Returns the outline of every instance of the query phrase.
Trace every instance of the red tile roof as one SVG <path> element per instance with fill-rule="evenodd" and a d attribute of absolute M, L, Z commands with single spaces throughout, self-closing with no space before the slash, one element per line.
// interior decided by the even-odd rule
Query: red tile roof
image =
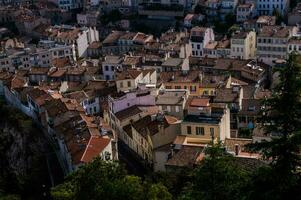
<path fill-rule="evenodd" d="M 85 162 L 86 163 L 92 161 L 95 157 L 99 156 L 102 151 L 107 147 L 110 142 L 110 139 L 101 137 L 99 136 L 91 136 L 89 142 L 81 159 L 81 162 Z"/>
<path fill-rule="evenodd" d="M 209 98 L 193 98 L 190 104 L 190 106 L 195 107 L 205 107 L 209 106 Z"/>

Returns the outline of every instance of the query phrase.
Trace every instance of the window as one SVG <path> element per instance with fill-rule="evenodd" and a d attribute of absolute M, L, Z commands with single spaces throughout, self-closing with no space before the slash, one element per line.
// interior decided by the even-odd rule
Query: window
<path fill-rule="evenodd" d="M 171 111 L 171 107 L 169 106 L 167 106 L 167 111 L 170 112 Z"/>
<path fill-rule="evenodd" d="M 107 66 L 105 66 L 105 71 L 109 71 L 109 67 Z"/>
<path fill-rule="evenodd" d="M 197 48 L 198 49 L 200 49 L 200 45 L 198 43 Z"/>
<path fill-rule="evenodd" d="M 214 128 L 210 128 L 210 136 L 213 137 L 214 135 Z"/>
<path fill-rule="evenodd" d="M 179 106 L 176 106 L 175 109 L 176 112 L 179 112 Z"/>
<path fill-rule="evenodd" d="M 131 81 L 128 81 L 127 83 L 128 87 L 131 87 Z"/>
<path fill-rule="evenodd" d="M 191 126 L 187 126 L 187 134 L 191 134 Z"/>
<path fill-rule="evenodd" d="M 192 92 L 196 92 L 196 86 L 190 86 L 190 91 Z"/>
<path fill-rule="evenodd" d="M 96 107 L 94 107 L 94 113 L 98 112 L 97 111 Z"/>
<path fill-rule="evenodd" d="M 181 86 L 175 86 L 175 89 L 181 89 Z"/>
<path fill-rule="evenodd" d="M 196 127 L 196 135 L 204 135 L 204 127 Z"/>
<path fill-rule="evenodd" d="M 88 99 L 88 104 L 92 104 L 95 103 L 95 99 L 90 99 L 89 101 Z"/>
<path fill-rule="evenodd" d="M 120 88 L 123 88 L 123 82 L 120 82 Z"/>

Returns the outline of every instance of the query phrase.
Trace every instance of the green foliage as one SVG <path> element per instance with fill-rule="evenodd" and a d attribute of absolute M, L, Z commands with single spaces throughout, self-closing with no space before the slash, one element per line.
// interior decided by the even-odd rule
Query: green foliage
<path fill-rule="evenodd" d="M 145 194 L 151 199 L 164 199 L 168 200 L 172 198 L 165 186 L 158 184 L 148 184 L 147 182 L 143 182 L 140 177 L 126 175 L 124 169 L 117 163 L 106 162 L 98 158 L 91 163 L 83 166 L 78 170 L 68 176 L 63 184 L 57 186 L 50 191 L 55 200 L 70 200 L 68 199 L 78 200 L 91 199 L 89 200 L 104 199 L 118 199 L 122 200 L 126 199 L 139 200 L 145 199 Z"/>
<path fill-rule="evenodd" d="M 192 181 L 184 191 L 179 199 L 186 200 L 210 200 L 229 199 L 229 200 L 238 199 L 236 200 L 244 199 L 245 194 L 244 192 L 247 184 L 250 177 L 250 174 L 243 169 L 234 161 L 233 157 L 225 154 L 223 148 L 218 144 L 211 147 L 206 151 L 207 156 L 201 164 L 196 169 L 193 176 Z"/>
<path fill-rule="evenodd" d="M 198 4 L 198 5 L 195 6 L 194 13 L 196 14 L 200 14 L 204 13 L 202 6 Z"/>
<path fill-rule="evenodd" d="M 156 184 L 151 185 L 147 194 L 148 194 L 147 199 L 150 200 L 171 200 L 172 198 L 172 196 L 164 185 L 160 183 Z"/>
<path fill-rule="evenodd" d="M 282 22 L 284 22 L 284 19 L 280 12 L 276 9 L 274 9 L 272 15 L 276 17 L 276 23 L 277 25 L 281 25 Z"/>
<path fill-rule="evenodd" d="M 300 121 L 301 117 L 301 104 L 300 100 L 301 90 L 301 66 L 298 62 L 300 58 L 292 54 L 289 58 L 285 67 L 278 69 L 280 82 L 275 87 L 271 98 L 264 101 L 264 108 L 261 116 L 259 120 L 262 124 L 267 134 L 273 134 L 278 136 L 272 137 L 272 141 L 267 141 L 250 145 L 250 148 L 256 151 L 260 151 L 266 160 L 271 161 L 271 167 L 260 171 L 254 175 L 252 193 L 257 199 L 267 199 L 273 195 L 273 199 L 284 199 L 290 195 L 297 196 L 299 195 L 293 193 L 295 187 L 301 187 L 300 182 L 301 178 L 298 169 L 301 163 L 300 157 L 301 137 L 301 125 Z M 256 196 L 256 195 L 264 193 L 261 198 Z"/>
<path fill-rule="evenodd" d="M 252 129 L 246 128 L 240 128 L 239 131 L 239 137 L 247 138 L 251 138 L 252 136 Z"/>
<path fill-rule="evenodd" d="M 232 13 L 228 13 L 225 17 L 225 18 L 224 22 L 218 19 L 213 20 L 214 30 L 215 31 L 218 33 L 224 33 L 222 34 L 229 33 L 230 33 L 231 30 L 230 29 L 235 23 L 236 22 L 236 18 L 234 14 Z"/>
<path fill-rule="evenodd" d="M 4 196 L 0 196 L 0 200 L 20 200 L 21 199 L 20 196 L 16 195 L 6 195 Z"/>
<path fill-rule="evenodd" d="M 122 15 L 119 10 L 115 10 L 117 9 L 113 10 L 110 13 L 102 15 L 100 18 L 100 20 L 102 24 L 106 25 L 110 22 L 115 22 L 121 20 Z"/>

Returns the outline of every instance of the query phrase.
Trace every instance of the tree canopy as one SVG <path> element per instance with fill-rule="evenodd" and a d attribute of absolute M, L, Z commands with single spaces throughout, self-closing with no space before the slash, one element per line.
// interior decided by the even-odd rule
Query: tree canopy
<path fill-rule="evenodd" d="M 98 158 L 92 162 L 82 167 L 73 173 L 66 177 L 66 179 L 64 183 L 53 188 L 51 193 L 55 200 L 79 200 L 88 199 L 92 200 L 101 199 L 116 199 L 125 200 L 123 199 L 141 200 L 145 198 L 155 200 L 160 199 L 167 200 L 171 200 L 171 194 L 167 191 L 166 187 L 159 183 L 157 184 L 150 184 L 142 180 L 140 177 L 128 175 L 120 164 L 113 162 L 106 162 Z"/>

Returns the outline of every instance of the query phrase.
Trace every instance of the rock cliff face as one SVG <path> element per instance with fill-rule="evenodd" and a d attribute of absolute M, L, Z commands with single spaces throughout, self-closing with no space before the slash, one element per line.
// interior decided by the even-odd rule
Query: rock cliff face
<path fill-rule="evenodd" d="M 27 130 L 18 130 L 14 127 L 7 123 L 3 124 L 0 124 L 0 136 L 2 153 L 1 160 L 6 160 L 6 167 L 13 173 L 17 176 L 26 176 L 32 166 L 34 158 L 43 155 L 45 145 L 41 138 L 37 137 Z"/>
<path fill-rule="evenodd" d="M 35 127 L 30 118 L 29 118 L 11 107 L 0 105 L 0 198 L 2 193 L 19 194 L 23 197 L 30 193 L 28 189 L 40 184 L 39 179 L 47 176 L 47 168 L 45 168 L 45 152 L 47 152 L 47 143 L 41 134 L 43 133 L 39 129 Z"/>

